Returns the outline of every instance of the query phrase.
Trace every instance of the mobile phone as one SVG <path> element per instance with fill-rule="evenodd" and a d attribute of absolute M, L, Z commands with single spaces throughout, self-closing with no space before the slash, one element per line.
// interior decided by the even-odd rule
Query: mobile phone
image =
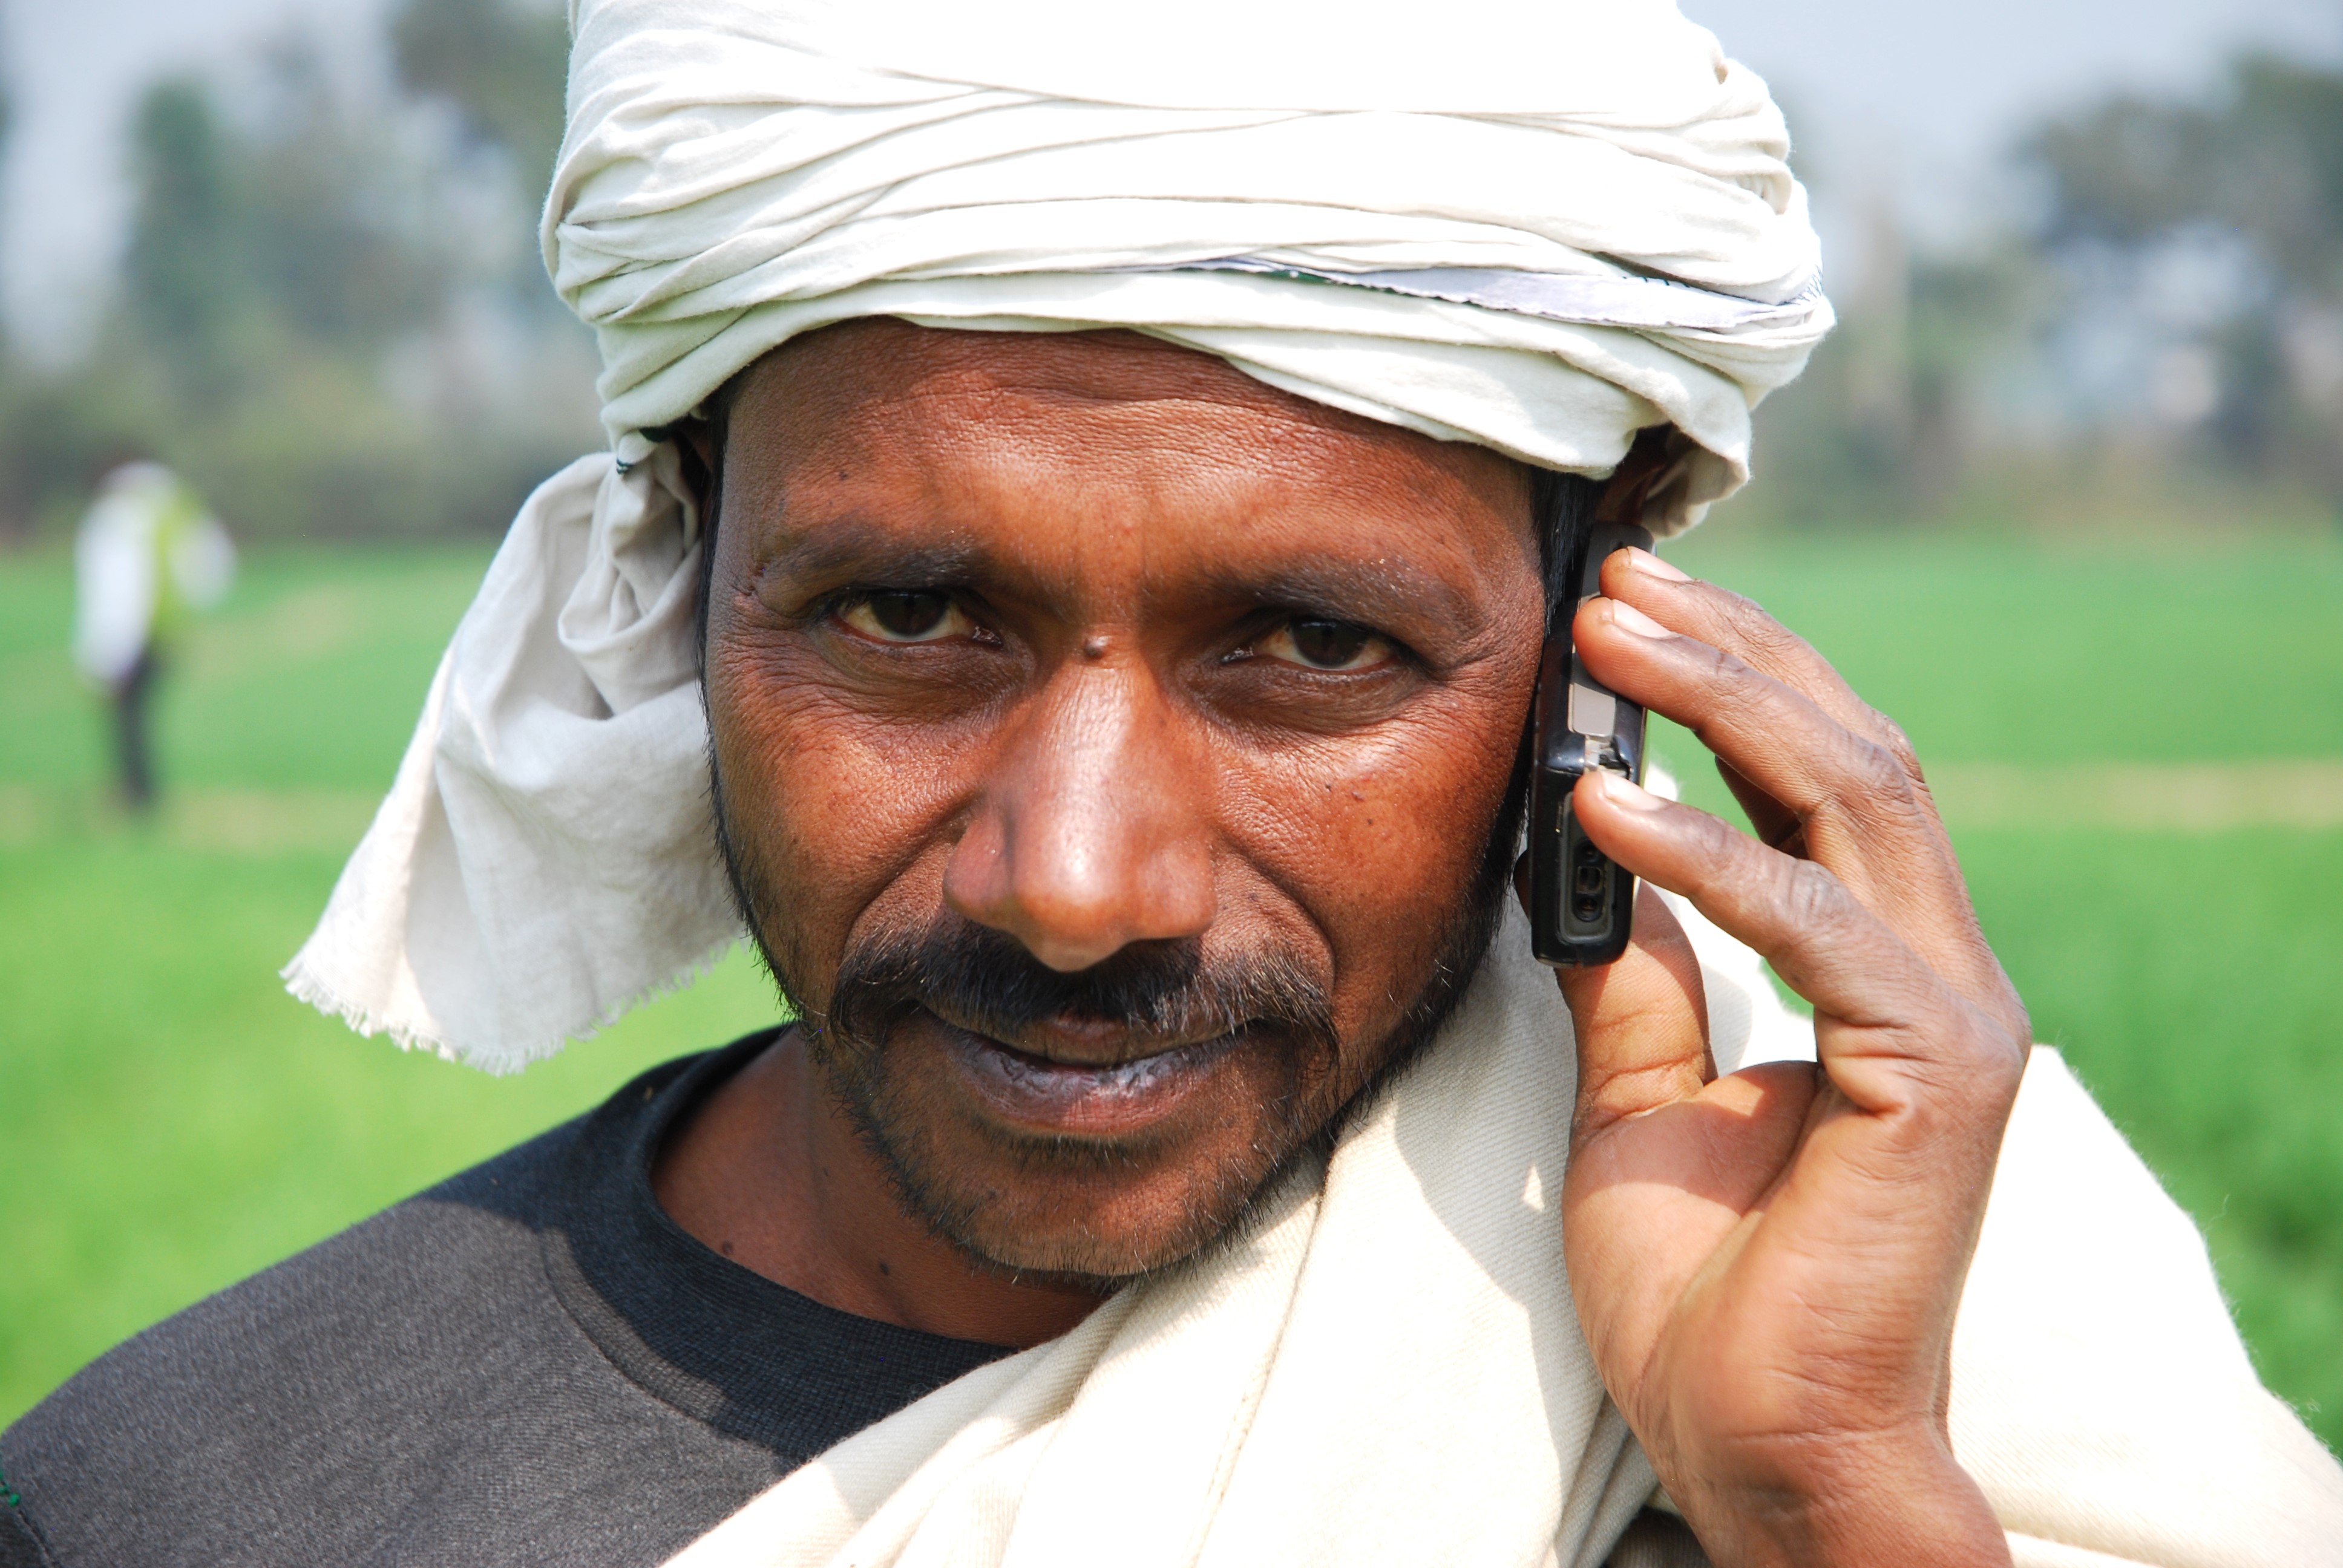
<path fill-rule="evenodd" d="M 1529 906 L 1534 956 L 1554 967 L 1600 966 L 1619 959 L 1630 940 L 1637 880 L 1587 839 L 1574 810 L 1573 788 L 1588 770 L 1602 768 L 1640 782 L 1644 764 L 1644 710 L 1595 681 L 1580 659 L 1570 632 L 1576 608 L 1599 592 L 1602 563 L 1621 548 L 1653 548 L 1652 534 L 1635 524 L 1597 520 L 1588 528 L 1562 580 L 1575 587 L 1575 597 L 1556 607 L 1544 645 L 1534 708 L 1528 815 Z"/>

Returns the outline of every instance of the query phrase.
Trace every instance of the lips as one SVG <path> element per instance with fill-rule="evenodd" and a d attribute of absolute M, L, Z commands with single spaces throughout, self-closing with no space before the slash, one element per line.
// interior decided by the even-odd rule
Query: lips
<path fill-rule="evenodd" d="M 1210 1079 L 1236 1046 L 1238 1035 L 1179 1046 L 1136 1059 L 1114 1062 L 1078 1063 L 1048 1059 L 947 1023 L 929 1014 L 926 1020 L 940 1036 L 946 1055 L 970 1086 L 997 1114 L 1031 1129 L 1074 1136 L 1106 1137 L 1131 1134 L 1165 1118 Z"/>

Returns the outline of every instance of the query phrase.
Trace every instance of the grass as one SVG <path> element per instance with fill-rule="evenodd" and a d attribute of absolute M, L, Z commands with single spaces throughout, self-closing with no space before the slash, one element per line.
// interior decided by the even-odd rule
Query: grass
<path fill-rule="evenodd" d="M 11 1229 L 0 1273 L 0 1424 L 104 1347 L 170 1311 L 595 1101 L 642 1065 L 756 1028 L 775 1011 L 761 980 L 743 959 L 521 1078 L 497 1081 L 357 1038 L 286 999 L 273 973 L 304 936 L 400 750 L 435 662 L 486 561 L 483 551 L 264 555 L 187 648 L 163 701 L 162 755 L 181 802 L 158 825 L 124 825 L 102 805 L 102 730 L 65 658 L 70 576 L 58 556 L 0 559 L 0 1154 Z M 1985 921 L 2046 1040 L 2057 1043 L 2207 1232 L 2259 1367 L 2332 1444 L 2343 1437 L 2343 831 L 2244 828 L 2211 833 L 1965 821 L 1947 801 Z M 2321 539 L 2058 549 L 1971 538 L 1736 538 L 1724 528 L 1674 552 L 1680 561 L 1753 594 L 1811 638 L 1937 762 L 2033 766 L 2343 759 L 2343 546 Z M 1686 766 L 1693 798 L 1719 800 L 1713 780 Z M 1685 737 L 1656 743 L 1682 763 L 1697 754 Z"/>
<path fill-rule="evenodd" d="M 0 560 L 0 1189 L 9 1193 L 9 1264 L 0 1270 L 0 1424 L 11 1420 L 91 1356 L 153 1321 L 457 1170 L 592 1105 L 644 1066 L 755 1029 L 776 1014 L 763 980 L 743 958 L 539 1069 L 501 1081 L 357 1037 L 287 998 L 274 973 L 304 938 L 397 761 L 441 648 L 485 567 L 484 551 L 265 557 L 250 565 L 228 606 L 189 643 L 163 699 L 159 746 L 180 803 L 156 825 L 122 823 L 103 802 L 103 729 L 64 657 L 71 584 L 61 558 Z"/>

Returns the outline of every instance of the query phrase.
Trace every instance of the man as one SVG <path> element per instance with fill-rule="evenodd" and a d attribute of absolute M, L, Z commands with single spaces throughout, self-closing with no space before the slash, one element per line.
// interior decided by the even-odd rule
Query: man
<path fill-rule="evenodd" d="M 547 219 L 556 279 L 602 334 L 617 464 L 581 462 L 526 508 L 444 664 L 399 779 L 289 982 L 362 1026 L 498 1068 L 541 1056 L 748 931 L 802 1022 L 651 1073 L 599 1111 L 180 1316 L 97 1362 L 0 1441 L 22 1561 L 726 1563 L 2298 1563 L 2338 1560 L 2343 1474 L 2250 1373 L 2193 1232 L 2030 1030 L 1979 930 L 1908 747 L 1806 648 L 1750 605 L 1624 551 L 1584 606 L 1551 598 L 1549 558 L 1606 508 L 1674 530 L 1746 473 L 1747 409 L 1827 325 L 1778 121 L 1758 86 L 1665 6 L 1478 7 L 1431 34 L 1280 5 L 1185 7 L 1106 41 L 1077 10 L 599 2 L 578 8 L 569 136 Z M 1550 617 L 1610 686 L 1689 726 L 1719 757 L 1758 839 L 1616 779 L 1580 786 L 1588 831 L 1650 884 L 1626 958 L 1554 983 L 1511 903 L 1523 724 Z M 1772 1001 L 1757 953 L 1815 1006 L 1810 1034 Z"/>
<path fill-rule="evenodd" d="M 108 465 L 76 539 L 77 614 L 75 637 L 75 662 L 106 696 L 111 714 L 118 792 L 132 811 L 151 810 L 156 798 L 151 740 L 151 696 L 172 637 L 191 612 L 210 608 L 224 597 L 234 578 L 235 552 L 225 529 L 186 484 L 168 469 L 150 460 L 128 460 Z"/>

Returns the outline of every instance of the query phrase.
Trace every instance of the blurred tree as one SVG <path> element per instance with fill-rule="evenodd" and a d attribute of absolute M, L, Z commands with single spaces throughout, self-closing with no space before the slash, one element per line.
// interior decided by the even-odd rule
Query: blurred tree
<path fill-rule="evenodd" d="M 2263 243 L 2268 257 L 2284 276 L 2299 286 L 2330 293 L 2343 287 L 2343 72 L 2313 69 L 2265 58 L 2247 60 L 2237 69 L 2235 98 L 2221 124 L 2219 182 L 2210 196 L 2217 209 Z"/>
<path fill-rule="evenodd" d="M 531 186 L 541 186 L 548 177 L 562 133 L 568 35 L 564 9 L 527 0 L 401 0 L 389 23 L 394 57 L 400 78 L 413 92 L 440 97 L 456 106 L 470 134 L 508 152 Z"/>
<path fill-rule="evenodd" d="M 2208 397 L 2171 398 L 2171 418 L 2194 430 L 2209 451 L 2261 477 L 2306 477 L 2343 499 L 2343 407 L 2328 392 L 2314 337 L 2343 309 L 2343 72 L 2267 56 L 2247 56 L 2233 64 L 2217 95 L 2204 104 L 2121 95 L 2045 125 L 2023 144 L 2020 157 L 2039 177 L 2046 200 L 2036 238 L 2046 252 L 2091 275 L 2095 288 L 2128 287 L 2133 317 L 2170 340 L 2163 357 L 2170 387 L 2186 389 L 2187 365 L 2204 365 Z M 2224 246 L 2250 263 L 2218 265 Z"/>
<path fill-rule="evenodd" d="M 388 126 L 354 121 L 311 50 L 287 45 L 272 52 L 257 85 L 239 97 L 242 123 L 230 124 L 205 84 L 183 77 L 156 85 L 142 99 L 134 127 L 136 196 L 124 277 L 124 307 L 130 324 L 172 371 L 184 396 L 206 402 L 230 394 L 289 344 L 321 349 L 377 350 L 394 335 L 428 322 L 437 308 L 447 268 L 400 200 L 397 160 L 385 158 Z"/>
<path fill-rule="evenodd" d="M 286 332 L 297 338 L 358 350 L 377 350 L 395 334 L 426 324 L 436 313 L 449 270 L 405 188 L 412 180 L 393 122 L 345 102 L 313 49 L 293 41 L 272 50 L 260 83 L 247 103 L 255 123 L 235 143 L 242 276 Z"/>
<path fill-rule="evenodd" d="M 1863 276 L 1839 297 L 1844 323 L 1803 379 L 1759 411 L 1766 479 L 1755 504 L 1795 518 L 1929 515 L 1965 499 L 2046 516 L 2195 495 L 2233 510 L 2244 478 L 2276 500 L 2320 494 L 2343 509 L 2343 69 L 2265 56 L 2233 61 L 2215 92 L 2196 99 L 2117 95 L 2047 119 L 2017 144 L 2014 161 L 2034 195 L 2029 217 L 1999 236 L 1970 236 L 1957 250 L 1908 255 L 1896 210 L 1883 201 L 1872 222 Z"/>
<path fill-rule="evenodd" d="M 2021 156 L 2047 176 L 2046 206 L 2040 227 L 2042 237 L 2053 246 L 2083 239 L 2129 245 L 2149 238 L 2200 215 L 2211 181 L 2214 134 L 2213 118 L 2200 108 L 2126 96 L 2039 128 L 2021 145 Z"/>
<path fill-rule="evenodd" d="M 1827 523 L 1934 517 L 1958 498 L 1980 442 L 1978 408 L 2026 350 L 2054 299 L 2042 268 L 2023 247 L 1995 244 L 1966 254 L 1915 256 L 1884 238 L 1875 238 L 1864 283 L 1843 300 L 1842 323 L 1800 379 L 1759 407 L 1756 447 L 1764 482 L 1751 498 L 1757 509 L 1787 521 Z"/>
<path fill-rule="evenodd" d="M 2021 154 L 2046 176 L 2048 202 L 2042 235 L 2053 246 L 2079 239 L 2129 245 L 2149 243 L 2190 224 L 2218 223 L 2252 237 L 2271 264 L 2293 284 L 2327 290 L 2343 280 L 2343 74 L 2255 55 L 2234 65 L 2220 99 L 2212 106 L 2120 96 L 2042 127 L 2025 142 Z"/>
<path fill-rule="evenodd" d="M 226 342 L 244 287 L 238 266 L 237 225 L 224 130 L 206 88 L 191 79 L 178 78 L 158 83 L 143 96 L 134 120 L 132 141 L 137 204 L 125 264 L 124 290 L 127 315 L 193 395 L 216 395 L 226 372 Z"/>
<path fill-rule="evenodd" d="M 537 176 L 520 186 L 517 155 L 465 116 L 461 131 L 405 88 L 386 95 L 335 70 L 296 35 L 216 77 L 167 79 L 144 95 L 132 131 L 136 201 L 116 307 L 89 357 L 60 372 L 0 360 L 0 528 L 60 525 L 80 503 L 96 455 L 136 445 L 174 462 L 247 535 L 409 534 L 501 526 L 534 481 L 595 440 L 590 342 L 553 300 L 528 244 Z M 552 73 L 516 48 L 459 80 L 497 119 L 493 135 L 529 136 L 548 157 L 560 116 L 560 15 L 554 15 Z M 478 0 L 510 41 L 544 18 L 507 0 Z M 457 15 L 443 0 L 416 0 L 400 16 Z M 535 83 L 535 121 L 515 116 L 526 83 Z M 498 35 L 494 27 L 446 45 L 457 55 Z"/>

